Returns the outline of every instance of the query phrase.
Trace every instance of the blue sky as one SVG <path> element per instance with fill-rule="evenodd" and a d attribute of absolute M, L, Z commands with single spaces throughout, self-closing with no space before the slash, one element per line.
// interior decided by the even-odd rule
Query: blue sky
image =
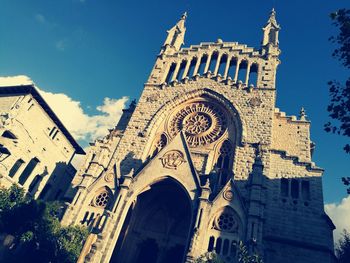
<path fill-rule="evenodd" d="M 186 1 L 182 0 L 170 1 L 151 0 L 146 1 L 86 0 L 2 0 L 0 14 L 0 76 L 25 74 L 32 78 L 40 88 L 53 93 L 63 93 L 79 102 L 84 111 L 91 115 L 96 114 L 96 109 L 106 97 L 117 99 L 127 96 L 131 98 L 138 98 L 166 35 L 166 30 L 173 26 L 184 11 L 188 11 L 187 30 L 184 45 L 196 44 L 221 38 L 225 41 L 235 41 L 259 48 L 262 35 L 261 28 L 265 23 L 272 6 L 276 8 L 278 21 L 283 29 L 280 34 L 281 62 L 277 76 L 277 106 L 289 115 L 297 115 L 303 105 L 312 123 L 311 137 L 317 144 L 314 158 L 316 164 L 326 169 L 324 177 L 324 194 L 326 202 L 339 202 L 346 194 L 345 188 L 341 185 L 340 178 L 349 174 L 349 156 L 341 150 L 346 139 L 323 132 L 323 125 L 328 119 L 326 109 L 328 101 L 328 89 L 326 83 L 333 78 L 344 79 L 348 73 L 330 56 L 334 46 L 328 41 L 328 37 L 336 32 L 328 16 L 334 10 L 345 7 L 350 8 L 350 1 L 291 0 L 287 1 L 258 0 L 234 1 Z"/>

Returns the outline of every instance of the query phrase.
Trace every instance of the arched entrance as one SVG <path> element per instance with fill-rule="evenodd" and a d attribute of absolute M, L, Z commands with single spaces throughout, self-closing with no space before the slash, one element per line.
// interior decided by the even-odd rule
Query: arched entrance
<path fill-rule="evenodd" d="M 135 204 L 130 208 L 119 237 L 110 262 L 115 263 L 179 263 L 183 262 L 185 251 L 187 246 L 192 214 L 191 207 L 191 203 L 189 197 L 185 191 L 178 183 L 171 179 L 166 179 L 156 183 L 138 196 Z"/>

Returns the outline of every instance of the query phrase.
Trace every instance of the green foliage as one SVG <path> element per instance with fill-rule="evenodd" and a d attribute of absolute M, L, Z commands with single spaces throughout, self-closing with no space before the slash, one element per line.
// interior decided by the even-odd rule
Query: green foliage
<path fill-rule="evenodd" d="M 5 257 L 1 262 L 34 262 L 38 263 L 43 262 L 66 262 L 76 262 L 88 233 L 87 229 L 76 226 L 61 227 L 58 216 L 61 204 L 57 202 L 47 203 L 42 201 L 32 200 L 24 197 L 24 193 L 22 189 L 15 185 L 8 189 L 0 189 L 0 232 L 9 234 L 15 237 L 14 244 L 7 252 Z"/>
<path fill-rule="evenodd" d="M 263 263 L 263 260 L 256 254 L 251 255 L 251 254 L 245 245 L 244 245 L 242 241 L 239 243 L 238 262 L 241 263 Z M 218 255 L 214 252 L 207 252 L 198 258 L 193 262 L 198 263 L 225 263 L 225 261 Z"/>
<path fill-rule="evenodd" d="M 344 83 L 334 80 L 328 82 L 330 95 L 330 103 L 327 108 L 330 118 L 334 120 L 325 124 L 325 131 L 348 137 L 350 137 L 350 76 Z M 331 18 L 335 27 L 339 29 L 339 33 L 335 36 L 330 37 L 330 41 L 337 45 L 332 55 L 335 59 L 339 60 L 346 69 L 350 69 L 350 9 L 341 9 L 336 12 L 331 14 Z M 350 183 L 350 177 L 346 178 L 342 178 L 344 184 L 348 186 Z M 344 147 L 345 153 L 350 153 L 350 144 L 346 144 Z M 348 194 L 350 194 L 350 186 L 347 190 Z"/>
<path fill-rule="evenodd" d="M 251 255 L 246 247 L 243 243 L 244 242 L 240 242 L 239 247 L 238 262 L 241 263 L 263 263 L 263 260 L 256 254 Z"/>
<path fill-rule="evenodd" d="M 328 82 L 330 95 L 330 103 L 327 108 L 330 118 L 334 120 L 325 124 L 325 131 L 348 137 L 350 137 L 350 77 L 343 84 L 341 81 L 333 80 Z M 335 59 L 339 60 L 346 69 L 350 69 L 350 10 L 346 9 L 341 9 L 336 12 L 331 14 L 331 17 L 333 24 L 339 31 L 338 35 L 330 37 L 330 41 L 334 43 L 336 47 L 332 55 Z M 350 153 L 350 145 L 346 144 L 343 149 L 348 153 Z"/>
<path fill-rule="evenodd" d="M 350 258 L 350 233 L 345 230 L 343 230 L 342 237 L 340 238 L 336 247 L 336 253 L 338 260 L 339 263 L 348 263 Z"/>
<path fill-rule="evenodd" d="M 207 252 L 195 260 L 195 263 L 224 263 L 224 261 L 214 252 Z"/>

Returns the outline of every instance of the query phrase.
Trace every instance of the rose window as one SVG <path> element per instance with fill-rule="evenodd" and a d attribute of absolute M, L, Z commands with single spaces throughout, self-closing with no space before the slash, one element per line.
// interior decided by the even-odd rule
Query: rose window
<path fill-rule="evenodd" d="M 198 102 L 194 102 L 186 105 L 179 110 L 174 113 L 170 116 L 169 127 L 169 133 L 172 138 L 181 131 L 183 131 L 186 137 L 189 146 L 194 147 L 209 144 L 217 140 L 224 132 L 227 126 L 226 122 L 226 118 L 221 109 L 217 105 L 204 101 L 200 101 Z"/>
<path fill-rule="evenodd" d="M 210 128 L 211 122 L 211 120 L 209 116 L 202 113 L 195 113 L 189 116 L 185 119 L 183 124 L 185 132 L 192 135 L 197 135 L 206 131 Z"/>
<path fill-rule="evenodd" d="M 236 229 L 237 225 L 236 221 L 233 215 L 228 213 L 223 213 L 217 218 L 216 222 L 216 226 L 218 229 L 218 230 L 230 232 L 234 231 Z"/>
<path fill-rule="evenodd" d="M 107 206 L 109 200 L 109 196 L 108 192 L 104 191 L 105 192 L 101 192 L 97 197 L 96 196 L 94 202 L 95 206 L 104 208 L 105 207 Z"/>

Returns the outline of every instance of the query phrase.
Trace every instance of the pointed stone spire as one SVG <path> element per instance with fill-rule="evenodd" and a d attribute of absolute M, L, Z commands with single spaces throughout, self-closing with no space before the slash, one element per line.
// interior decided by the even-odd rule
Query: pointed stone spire
<path fill-rule="evenodd" d="M 264 34 L 262 44 L 264 46 L 271 44 L 275 46 L 278 46 L 278 35 L 280 28 L 279 24 L 277 23 L 276 16 L 276 12 L 274 8 L 273 8 L 271 12 L 268 20 L 267 23 L 263 29 Z"/>
<path fill-rule="evenodd" d="M 168 46 L 169 47 L 173 48 L 178 51 L 184 43 L 184 38 L 186 29 L 185 27 L 185 23 L 187 16 L 187 12 L 185 12 L 181 17 L 177 24 L 169 30 L 167 31 L 168 35 L 165 42 L 164 43 L 163 47 L 165 50 Z"/>
<path fill-rule="evenodd" d="M 305 118 L 307 117 L 306 112 L 303 106 L 300 111 L 299 118 L 300 116 L 300 120 L 304 121 L 308 120 Z"/>

